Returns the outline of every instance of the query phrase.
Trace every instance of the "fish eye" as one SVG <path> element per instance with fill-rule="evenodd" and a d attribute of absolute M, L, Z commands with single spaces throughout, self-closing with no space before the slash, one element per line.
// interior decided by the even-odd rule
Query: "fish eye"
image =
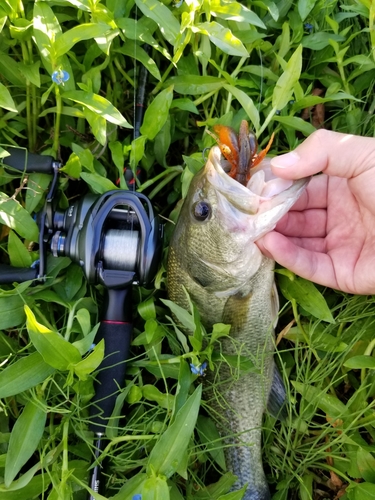
<path fill-rule="evenodd" d="M 198 221 L 204 221 L 208 219 L 210 217 L 211 213 L 211 207 L 209 203 L 205 201 L 199 201 L 193 205 L 193 212 L 194 218 Z"/>

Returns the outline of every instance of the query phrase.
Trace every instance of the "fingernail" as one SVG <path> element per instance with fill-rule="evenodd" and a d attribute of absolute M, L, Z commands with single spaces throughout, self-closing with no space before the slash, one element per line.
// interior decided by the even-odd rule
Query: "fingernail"
<path fill-rule="evenodd" d="M 300 159 L 299 155 L 294 151 L 272 158 L 271 163 L 272 166 L 278 168 L 287 168 L 291 167 L 297 163 Z"/>

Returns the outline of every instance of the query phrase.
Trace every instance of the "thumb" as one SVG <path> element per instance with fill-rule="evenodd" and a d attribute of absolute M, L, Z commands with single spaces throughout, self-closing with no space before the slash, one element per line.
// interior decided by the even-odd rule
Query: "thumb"
<path fill-rule="evenodd" d="M 300 145 L 293 151 L 289 153 L 275 157 L 271 161 L 273 173 L 279 177 L 289 179 L 297 179 L 309 176 L 319 172 L 323 172 L 329 175 L 347 178 L 351 178 L 356 176 L 375 166 L 375 138 L 357 136 L 329 131 L 322 129 L 312 134 Z"/>

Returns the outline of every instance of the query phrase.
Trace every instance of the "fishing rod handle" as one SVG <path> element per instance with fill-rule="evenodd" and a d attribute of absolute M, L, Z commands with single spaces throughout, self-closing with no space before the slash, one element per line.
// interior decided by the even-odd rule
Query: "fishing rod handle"
<path fill-rule="evenodd" d="M 105 434 L 105 429 L 108 423 L 108 419 L 112 414 L 119 391 L 124 385 L 126 366 L 126 361 L 129 357 L 132 328 L 133 323 L 109 320 L 105 320 L 101 322 L 96 338 L 96 344 L 103 338 L 105 343 L 105 354 L 96 377 L 94 386 L 95 392 L 90 409 L 90 429 L 96 434 Z"/>
<path fill-rule="evenodd" d="M 28 267 L 30 268 L 13 267 L 9 265 L 5 264 L 0 264 L 0 284 L 6 284 L 21 283 L 29 280 L 33 280 L 37 278 L 39 273 L 38 266 L 35 268 Z"/>
<path fill-rule="evenodd" d="M 52 156 L 35 154 L 27 152 L 27 150 L 19 148 L 7 146 L 6 151 L 11 155 L 3 158 L 3 163 L 5 167 L 8 166 L 19 171 L 29 173 L 44 173 L 51 174 L 54 170 L 55 167 L 59 165 Z"/>

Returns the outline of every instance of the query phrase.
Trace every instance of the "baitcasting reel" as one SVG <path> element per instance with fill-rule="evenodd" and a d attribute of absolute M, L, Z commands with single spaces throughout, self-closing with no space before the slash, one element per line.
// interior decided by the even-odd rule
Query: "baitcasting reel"
<path fill-rule="evenodd" d="M 147 197 L 137 192 L 116 190 L 108 192 L 99 197 L 91 194 L 87 195 L 76 204 L 69 207 L 65 212 L 57 211 L 53 213 L 53 234 L 50 247 L 54 256 L 67 256 L 80 265 L 89 283 L 93 284 L 100 283 L 109 288 L 120 288 L 132 283 L 145 285 L 149 283 L 155 274 L 160 250 L 160 227 L 151 204 Z"/>
<path fill-rule="evenodd" d="M 49 248 L 54 256 L 67 256 L 82 267 L 86 278 L 90 284 L 102 284 L 108 288 L 126 286 L 132 283 L 147 285 L 153 279 L 159 260 L 161 248 L 162 228 L 147 197 L 134 191 L 118 190 L 110 191 L 102 195 L 87 194 L 64 212 L 55 209 L 54 197 L 56 192 L 58 173 L 62 165 L 54 161 L 53 157 L 28 154 L 24 150 L 7 147 L 10 156 L 4 158 L 3 164 L 26 173 L 37 172 L 54 174 L 43 211 L 37 217 L 40 233 L 40 261 L 30 269 L 16 268 L 0 265 L 0 283 L 4 284 L 31 279 L 43 280 L 46 276 L 46 252 Z"/>

